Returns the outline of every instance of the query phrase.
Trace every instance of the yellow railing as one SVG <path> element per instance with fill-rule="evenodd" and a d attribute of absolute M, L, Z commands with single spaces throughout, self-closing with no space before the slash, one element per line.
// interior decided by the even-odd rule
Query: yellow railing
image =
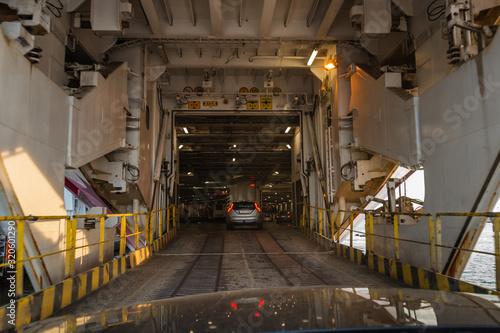
<path fill-rule="evenodd" d="M 135 249 L 139 248 L 140 237 L 144 239 L 145 244 L 149 245 L 172 228 L 177 228 L 178 224 L 177 213 L 177 208 L 173 205 L 169 207 L 148 213 L 124 214 L 86 215 L 64 216 L 0 216 L 0 221 L 12 221 L 16 226 L 12 225 L 15 229 L 16 236 L 15 245 L 15 252 L 16 256 L 15 261 L 10 261 L 0 265 L 0 268 L 8 266 L 12 269 L 15 265 L 16 279 L 16 296 L 21 297 L 23 293 L 24 262 L 43 258 L 66 252 L 64 273 L 66 279 L 75 276 L 75 272 L 76 250 L 99 245 L 99 254 L 98 265 L 104 264 L 104 243 L 113 242 L 119 239 L 120 243 L 119 250 L 119 257 L 126 257 L 126 244 L 128 238 L 134 237 L 134 243 Z M 24 241 L 25 227 L 26 223 L 50 221 L 65 220 L 66 222 L 65 249 L 28 258 L 24 258 L 25 246 Z M 80 246 L 76 246 L 77 226 L 77 219 L 100 219 L 99 242 Z M 111 217 L 116 217 L 120 219 L 120 236 L 107 239 L 105 239 L 105 220 Z M 134 220 L 132 233 L 127 234 L 127 221 L 127 217 L 133 217 Z M 145 223 L 141 230 L 139 223 L 139 217 L 145 216 Z"/>
<path fill-rule="evenodd" d="M 396 213 L 372 211 L 354 211 L 340 210 L 335 217 L 331 210 L 319 207 L 304 205 L 303 209 L 303 213 L 300 220 L 301 227 L 316 232 L 321 236 L 339 243 L 341 234 L 347 231 L 349 232 L 349 245 L 353 248 L 353 238 L 355 232 L 365 236 L 366 253 L 374 253 L 374 237 L 383 238 L 394 242 L 394 259 L 400 261 L 400 242 L 406 242 L 429 246 L 430 260 L 430 266 L 432 271 L 438 271 L 442 266 L 442 249 L 456 250 L 487 255 L 491 255 L 495 257 L 495 265 L 497 290 L 500 290 L 500 213 L 438 213 L 434 216 L 430 214 L 422 213 Z M 470 249 L 444 245 L 442 242 L 442 217 L 451 217 L 456 216 L 469 217 L 493 218 L 494 227 L 495 253 L 474 250 Z M 400 225 L 399 221 L 401 216 L 424 217 L 428 217 L 428 242 L 399 238 L 399 229 Z M 394 236 L 390 236 L 375 234 L 373 224 L 373 217 L 377 215 L 386 215 L 392 217 L 393 230 Z M 354 230 L 354 220 L 357 215 L 363 215 L 365 223 L 365 231 L 359 230 Z M 329 227 L 330 232 L 325 235 L 322 228 L 323 222 Z M 348 215 L 347 217 L 342 217 L 342 213 Z M 326 216 L 330 217 L 325 219 Z"/>

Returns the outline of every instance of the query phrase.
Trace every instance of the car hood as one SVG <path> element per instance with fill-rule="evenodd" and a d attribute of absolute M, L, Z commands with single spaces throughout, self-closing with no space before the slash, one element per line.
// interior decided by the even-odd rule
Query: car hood
<path fill-rule="evenodd" d="M 493 326 L 500 327 L 500 296 L 407 289 L 336 288 L 334 287 L 298 287 L 248 290 L 179 297 L 108 310 L 92 314 L 71 315 L 49 319 L 26 326 L 23 332 L 46 332 L 62 328 L 75 327 L 77 332 L 266 332 L 333 330 L 400 327 L 414 328 L 425 326 L 435 327 L 464 326 Z"/>

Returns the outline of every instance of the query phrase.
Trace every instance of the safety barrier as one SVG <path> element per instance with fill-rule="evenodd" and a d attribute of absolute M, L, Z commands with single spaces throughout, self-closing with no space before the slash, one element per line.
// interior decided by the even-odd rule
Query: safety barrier
<path fill-rule="evenodd" d="M 43 319 L 100 287 L 126 272 L 128 258 L 128 267 L 133 268 L 141 263 L 163 247 L 176 235 L 178 226 L 178 210 L 176 206 L 171 206 L 166 208 L 147 213 L 61 216 L 0 216 L 0 221 L 13 221 L 16 225 L 16 260 L 0 265 L 0 267 L 15 267 L 16 295 L 16 327 L 20 327 L 34 321 Z M 26 223 L 49 221 L 66 220 L 65 249 L 28 258 L 24 258 L 24 236 Z M 32 260 L 36 260 L 64 253 L 65 257 L 64 273 L 65 277 L 63 281 L 31 295 L 23 295 L 23 280 L 25 263 Z M 96 219 L 100 221 L 99 230 L 99 242 L 76 246 L 77 225 L 78 219 Z M 75 276 L 76 250 L 93 247 L 99 246 L 98 266 Z M 105 220 L 110 217 L 119 218 L 120 235 L 109 239 L 105 239 Z M 109 242 L 119 241 L 119 255 L 110 261 L 104 263 L 104 245 Z M 8 322 L 9 304 L 0 307 L 0 331 L 13 327 Z M 127 240 L 132 237 L 135 250 L 127 254 L 126 248 Z M 133 218 L 134 223 L 128 227 L 134 230 L 127 235 L 127 217 Z M 146 220 L 143 226 L 139 221 L 141 217 Z M 141 248 L 141 237 L 144 243 Z"/>
<path fill-rule="evenodd" d="M 302 215 L 300 219 L 300 225 L 305 232 L 310 235 L 314 234 L 318 237 L 317 242 L 333 248 L 335 252 L 359 264 L 367 264 L 371 268 L 403 281 L 420 281 L 420 284 L 412 283 L 418 287 L 434 287 L 437 283 L 421 282 L 423 277 L 419 279 L 416 270 L 424 270 L 420 268 L 411 268 L 407 265 L 400 262 L 400 242 L 406 242 L 428 246 L 430 255 L 429 261 L 431 269 L 427 275 L 438 276 L 435 280 L 451 279 L 445 284 L 460 285 L 456 290 L 478 291 L 485 288 L 472 287 L 466 283 L 440 274 L 438 268 L 442 266 L 442 249 L 448 249 L 495 256 L 496 286 L 500 292 L 500 213 L 438 213 L 434 216 L 426 213 L 397 213 L 373 211 L 355 211 L 341 210 L 335 215 L 331 210 L 319 207 L 304 205 Z M 495 253 L 486 252 L 446 245 L 442 244 L 442 217 L 469 217 L 492 218 L 494 227 Z M 399 238 L 400 218 L 404 216 L 410 216 L 414 218 L 428 217 L 428 242 Z M 393 244 L 394 259 L 385 258 L 374 254 L 374 237 L 390 240 Z M 374 233 L 374 216 L 383 216 L 387 215 L 393 225 L 393 237 Z M 354 233 L 364 235 L 365 241 L 366 253 L 353 248 Z M 354 220 L 359 215 L 364 216 L 365 226 L 365 231 L 354 230 Z M 340 238 L 343 232 L 349 232 L 349 249 L 340 244 Z M 406 274 L 397 274 L 397 266 L 402 273 L 404 264 Z M 413 279 L 408 278 L 408 273 L 413 270 Z M 381 260 L 380 269 L 374 261 L 377 262 Z M 342 218 L 342 214 L 346 214 L 348 218 Z"/>

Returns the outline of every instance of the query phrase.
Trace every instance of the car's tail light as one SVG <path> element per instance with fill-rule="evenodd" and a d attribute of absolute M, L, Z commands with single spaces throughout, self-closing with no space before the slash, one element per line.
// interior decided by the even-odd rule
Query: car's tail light
<path fill-rule="evenodd" d="M 258 211 L 259 212 L 261 212 L 261 210 L 258 206 L 257 203 L 254 203 L 255 207 Z"/>
<path fill-rule="evenodd" d="M 281 216 L 277 215 L 276 218 L 279 218 Z"/>
<path fill-rule="evenodd" d="M 228 207 L 227 213 L 230 213 L 232 211 L 234 204 L 233 202 L 229 208 Z"/>
<path fill-rule="evenodd" d="M 290 215 L 286 216 L 289 218 L 290 218 Z"/>

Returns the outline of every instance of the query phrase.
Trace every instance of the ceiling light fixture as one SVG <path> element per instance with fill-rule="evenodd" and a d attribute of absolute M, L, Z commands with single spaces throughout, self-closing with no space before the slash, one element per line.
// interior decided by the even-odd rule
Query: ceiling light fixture
<path fill-rule="evenodd" d="M 236 148 L 238 146 L 235 144 L 233 144 L 233 148 Z"/>
<path fill-rule="evenodd" d="M 278 175 L 280 173 L 277 171 L 275 171 L 275 174 Z"/>
<path fill-rule="evenodd" d="M 288 144 L 286 145 L 288 149 L 291 149 L 291 146 Z"/>
<path fill-rule="evenodd" d="M 187 128 L 188 127 L 183 127 L 184 132 L 187 134 L 189 134 L 189 132 Z"/>
<path fill-rule="evenodd" d="M 179 147 L 177 148 L 182 149 L 183 147 L 183 145 L 179 145 Z"/>
<path fill-rule="evenodd" d="M 307 66 L 311 66 L 317 55 L 319 51 L 319 46 L 317 43 L 314 47 L 314 48 L 307 63 Z"/>
<path fill-rule="evenodd" d="M 291 127 L 287 127 L 287 129 L 285 131 L 286 134 L 290 132 L 289 131 L 291 130 Z"/>
<path fill-rule="evenodd" d="M 236 160 L 236 158 L 233 158 L 233 162 L 237 161 Z"/>

